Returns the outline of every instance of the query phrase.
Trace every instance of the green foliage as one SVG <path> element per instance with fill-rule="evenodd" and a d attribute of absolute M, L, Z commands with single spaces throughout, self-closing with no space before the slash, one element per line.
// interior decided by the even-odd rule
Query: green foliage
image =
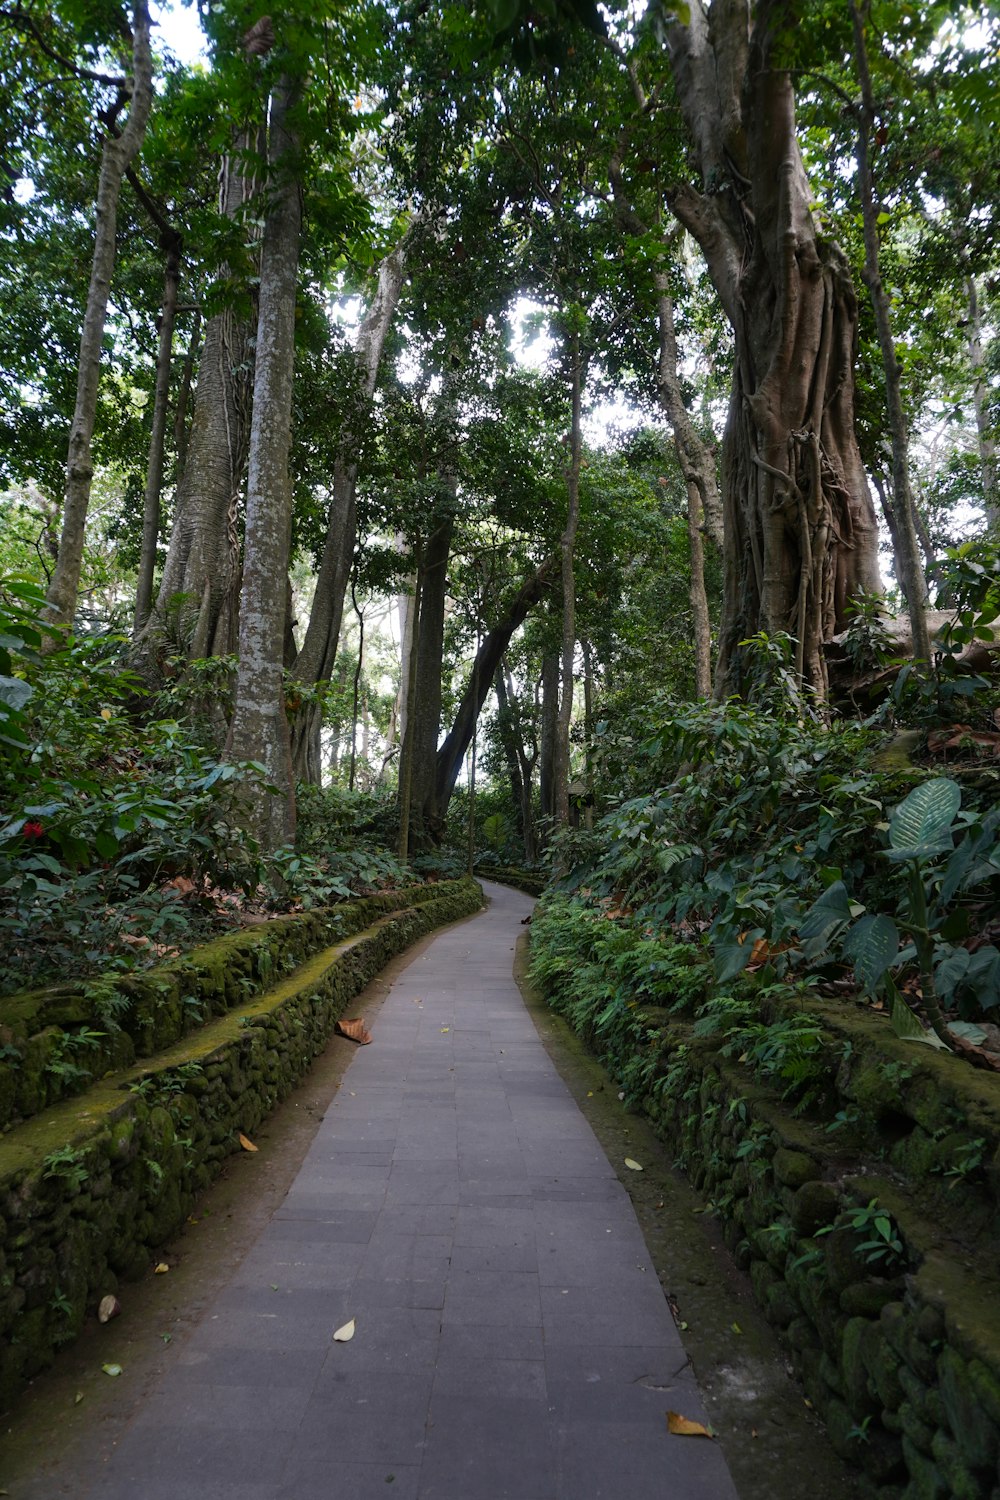
<path fill-rule="evenodd" d="M 863 913 L 864 907 L 850 902 L 844 882 L 838 879 L 811 907 L 798 930 L 807 956 L 814 961 L 834 951 L 853 963 L 855 976 L 866 991 L 875 995 L 886 981 L 897 995 L 896 977 L 917 960 L 923 1004 L 938 1034 L 947 1041 L 939 1004 L 954 1006 L 962 1017 L 972 1017 L 1000 1006 L 1000 952 L 993 943 L 980 941 L 967 946 L 959 940 L 970 935 L 968 903 L 980 895 L 1000 891 L 1000 809 L 993 807 L 981 814 L 961 814 L 962 792 L 953 780 L 939 778 L 921 783 L 890 813 L 887 848 L 882 851 L 886 860 L 902 868 L 904 884 L 897 903 L 911 942 L 903 946 L 896 921 L 886 913 Z"/>
<path fill-rule="evenodd" d="M 63 635 L 43 654 L 39 591 L 15 579 L 0 586 L 0 663 L 17 689 L 8 695 L 0 754 L 0 795 L 6 814 L 0 824 L 0 988 L 129 967 L 162 954 L 171 944 L 192 942 L 214 918 L 214 908 L 201 909 L 197 895 L 212 888 L 253 892 L 261 876 L 257 848 L 242 828 L 247 797 L 265 794 L 262 770 L 254 765 L 228 765 L 205 752 L 190 732 L 175 721 L 157 721 L 138 728 L 129 711 L 137 696 L 137 683 L 121 661 L 122 639 L 114 635 Z"/>

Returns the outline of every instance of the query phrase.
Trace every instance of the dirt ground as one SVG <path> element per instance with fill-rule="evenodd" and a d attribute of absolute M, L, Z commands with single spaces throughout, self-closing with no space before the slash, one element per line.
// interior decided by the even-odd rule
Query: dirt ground
<path fill-rule="evenodd" d="M 292 1097 L 279 1107 L 256 1135 L 257 1152 L 233 1156 L 182 1232 L 160 1255 L 169 1270 L 121 1288 L 122 1315 L 103 1327 L 93 1320 L 51 1370 L 36 1379 L 12 1412 L 0 1419 L 0 1494 L 18 1500 L 78 1499 L 96 1479 L 128 1423 L 162 1374 L 170 1368 L 189 1331 L 246 1254 L 289 1188 L 353 1054 L 353 1043 L 335 1038 Z M 854 1495 L 851 1472 L 837 1459 L 792 1377 L 783 1352 L 753 1301 L 748 1281 L 735 1267 L 700 1199 L 670 1164 L 669 1153 L 643 1120 L 627 1113 L 603 1070 L 559 1019 L 523 984 L 532 1018 L 550 1055 L 629 1192 L 648 1243 L 651 1261 L 670 1301 L 742 1500 L 833 1500 Z M 391 963 L 351 1009 L 377 1030 L 378 1009 L 395 976 L 434 940 L 431 936 Z M 121 1376 L 111 1378 L 101 1370 L 108 1362 L 122 1366 Z M 624 1168 L 625 1155 L 643 1164 L 641 1174 Z M 518 951 L 519 975 L 524 967 L 523 942 Z"/>

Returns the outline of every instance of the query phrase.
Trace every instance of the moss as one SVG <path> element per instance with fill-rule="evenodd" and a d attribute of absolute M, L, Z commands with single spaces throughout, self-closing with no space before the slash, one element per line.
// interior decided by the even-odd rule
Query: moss
<path fill-rule="evenodd" d="M 773 1161 L 774 1176 L 781 1184 L 792 1189 L 798 1189 L 821 1176 L 820 1168 L 812 1157 L 800 1151 L 793 1151 L 781 1146 L 774 1154 Z"/>
<path fill-rule="evenodd" d="M 969 1455 L 946 1436 L 944 1432 L 936 1431 L 932 1441 L 932 1454 L 949 1488 L 951 1500 L 981 1500 L 983 1488 L 980 1478 L 972 1471 Z"/>
<path fill-rule="evenodd" d="M 948 1424 L 967 1464 L 973 1469 L 992 1469 L 995 1465 L 1000 1445 L 997 1428 L 977 1398 L 966 1364 L 954 1350 L 946 1347 L 940 1354 L 937 1366 L 938 1382 Z"/>
<path fill-rule="evenodd" d="M 831 1184 L 818 1181 L 807 1181 L 795 1193 L 789 1206 L 791 1222 L 798 1233 L 806 1237 L 813 1237 L 818 1230 L 833 1223 L 842 1206 L 839 1194 Z"/>
<path fill-rule="evenodd" d="M 6 1235 L 4 1253 L 9 1292 L 0 1287 L 0 1402 L 8 1403 L 26 1378 L 45 1366 L 78 1326 L 87 1303 L 119 1277 L 142 1274 L 155 1246 L 175 1231 L 190 1209 L 194 1193 L 213 1177 L 230 1151 L 238 1149 L 237 1130 L 260 1121 L 280 1096 L 284 1097 L 324 1045 L 346 1004 L 392 956 L 428 930 L 479 909 L 482 895 L 473 881 L 434 887 L 434 898 L 380 919 L 347 940 L 322 951 L 237 1015 L 227 1014 L 156 1058 L 96 1084 L 79 1100 L 63 1101 L 9 1133 L 0 1144 L 0 1221 Z M 45 1177 L 45 1157 L 68 1146 L 78 1153 L 65 1175 Z M 56 1316 L 49 1305 L 58 1288 L 70 1307 Z M 200 1093 L 188 1093 L 192 1063 L 199 1064 Z M 16 1340 L 17 1354 L 4 1353 L 4 1334 Z"/>

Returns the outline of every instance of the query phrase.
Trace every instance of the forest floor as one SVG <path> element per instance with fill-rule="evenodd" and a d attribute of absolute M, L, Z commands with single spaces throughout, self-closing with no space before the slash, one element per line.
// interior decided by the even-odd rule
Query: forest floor
<path fill-rule="evenodd" d="M 213 1305 L 226 1293 L 285 1200 L 342 1085 L 353 1099 L 343 1074 L 357 1054 L 341 1039 L 332 1044 L 302 1085 L 257 1134 L 258 1152 L 233 1158 L 224 1177 L 209 1191 L 182 1235 L 162 1255 L 169 1271 L 122 1289 L 123 1316 L 102 1328 L 94 1322 L 51 1372 L 39 1378 L 4 1424 L 0 1479 L 13 1500 L 54 1500 L 60 1495 L 84 1496 L 114 1488 L 117 1450 L 132 1451 L 152 1404 L 182 1376 Z M 604 1071 L 524 983 L 523 943 L 517 953 L 518 976 L 535 1029 L 558 1072 L 629 1194 L 649 1253 L 648 1260 L 662 1284 L 741 1500 L 800 1500 L 806 1458 L 811 1500 L 837 1500 L 853 1492 L 852 1477 L 835 1456 L 788 1370 L 786 1359 L 693 1190 L 670 1167 L 668 1154 L 643 1121 L 626 1113 Z M 371 1027 L 390 989 L 412 967 L 424 958 L 439 936 L 427 939 L 392 963 L 356 1006 Z M 506 892 L 498 895 L 506 914 L 506 952 L 516 944 L 519 917 L 531 904 Z M 257 1424 L 249 1391 L 249 1410 L 229 1415 L 235 1447 Z M 194 1453 L 175 1453 L 175 1493 L 186 1494 Z M 702 1440 L 669 1438 L 669 1443 L 707 1449 Z M 697 1452 L 681 1452 L 680 1462 L 704 1465 Z M 101 1366 L 114 1361 L 124 1372 L 110 1379 Z M 624 1168 L 625 1156 L 642 1162 L 642 1173 Z M 400 1471 L 401 1483 L 388 1493 L 405 1494 L 409 1476 Z M 475 917 L 448 932 L 466 932 Z M 370 1058 L 378 1056 L 378 1025 Z"/>

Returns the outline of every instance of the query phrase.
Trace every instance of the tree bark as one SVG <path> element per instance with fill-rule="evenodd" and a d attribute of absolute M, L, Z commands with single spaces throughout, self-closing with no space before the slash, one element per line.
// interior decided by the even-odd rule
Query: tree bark
<path fill-rule="evenodd" d="M 409 857 L 410 816 L 412 803 L 414 720 L 412 711 L 407 716 L 405 732 L 401 740 L 398 788 L 399 816 L 399 839 L 398 850 L 401 860 Z M 406 700 L 411 710 L 415 701 L 417 677 L 417 657 L 416 642 L 422 605 L 421 590 L 420 542 L 418 537 L 414 553 L 414 590 L 410 607 L 412 639 L 406 674 Z"/>
<path fill-rule="evenodd" d="M 47 593 L 46 618 L 55 625 L 70 625 L 74 617 L 83 559 L 86 521 L 93 477 L 92 445 L 99 387 L 101 355 L 114 262 L 118 204 L 123 175 L 142 145 L 153 97 L 148 0 L 135 0 L 133 15 L 133 52 L 131 100 L 127 122 L 119 136 L 110 128 L 103 146 L 96 202 L 95 242 L 79 357 L 76 399 L 69 440 L 62 532 L 56 564 Z"/>
<path fill-rule="evenodd" d="M 704 188 L 682 183 L 669 194 L 671 210 L 698 242 L 735 335 L 735 370 L 722 459 L 726 582 L 715 694 L 725 696 L 745 687 L 740 642 L 760 631 L 787 632 L 795 638 L 798 676 L 825 699 L 828 680 L 823 647 L 845 623 L 845 605 L 860 592 L 880 593 L 876 518 L 854 430 L 854 367 L 858 307 L 845 256 L 818 231 L 796 136 L 793 89 L 789 75 L 773 64 L 777 45 L 797 17 L 784 0 L 758 0 L 751 17 L 747 0 L 716 0 L 709 15 L 702 0 L 691 0 L 688 22 L 670 22 L 664 29 L 679 101 L 692 139 Z"/>
<path fill-rule="evenodd" d="M 277 792 L 257 798 L 251 813 L 253 829 L 263 849 L 270 851 L 293 838 L 295 823 L 294 788 L 283 679 L 283 649 L 291 510 L 289 463 L 294 363 L 295 312 L 301 228 L 301 211 L 298 172 L 299 143 L 291 117 L 301 93 L 302 80 L 283 75 L 272 93 L 269 143 L 270 195 L 262 242 L 255 382 L 248 471 L 244 577 L 240 612 L 239 659 L 229 751 L 234 758 L 261 762 Z"/>
<path fill-rule="evenodd" d="M 201 339 L 201 310 L 196 308 L 189 342 L 183 364 L 174 422 L 175 475 L 179 476 L 183 473 L 186 462 L 189 433 L 187 417 L 195 365 Z"/>
<path fill-rule="evenodd" d="M 359 327 L 355 355 L 358 377 L 356 418 L 346 424 L 335 461 L 326 535 L 318 571 L 311 615 L 303 643 L 293 671 L 299 681 L 313 686 L 330 682 L 340 633 L 346 589 L 351 570 L 356 537 L 356 494 L 362 426 L 374 393 L 381 356 L 403 284 L 411 229 L 382 261 L 374 294 Z M 293 760 L 299 778 L 318 783 L 320 778 L 320 739 L 322 706 L 312 704 L 298 718 L 292 730 Z"/>
<path fill-rule="evenodd" d="M 150 613 L 157 546 L 160 532 L 160 501 L 163 479 L 164 457 L 174 336 L 182 251 L 180 236 L 173 236 L 166 245 L 166 260 L 153 405 L 144 502 L 144 518 L 133 632 L 137 636 Z"/>
<path fill-rule="evenodd" d="M 437 753 L 434 803 L 427 821 L 428 831 L 436 838 L 440 836 L 450 799 L 464 758 L 472 739 L 472 735 L 496 672 L 515 632 L 538 601 L 555 567 L 555 556 L 544 561 L 524 584 L 501 619 L 481 642 L 473 669 L 459 705 L 452 727 Z"/>
<path fill-rule="evenodd" d="M 987 403 L 987 387 L 982 342 L 982 321 L 976 279 L 970 270 L 966 272 L 969 332 L 968 337 L 969 362 L 972 375 L 972 388 L 983 493 L 983 507 L 987 528 L 1000 535 L 1000 487 L 998 483 L 996 444 L 990 424 Z"/>
<path fill-rule="evenodd" d="M 579 522 L 579 479 L 582 454 L 582 365 L 579 334 L 575 329 L 570 338 L 571 384 L 571 419 L 568 468 L 566 473 L 567 489 L 567 522 L 561 540 L 562 624 L 561 660 L 561 689 L 556 727 L 554 778 L 555 788 L 555 816 L 560 827 L 569 825 L 570 731 L 574 693 L 574 665 L 576 645 L 575 614 L 575 548 Z"/>
<path fill-rule="evenodd" d="M 254 327 L 228 306 L 207 321 L 199 368 L 191 427 L 175 496 L 173 522 L 155 605 L 135 648 L 139 668 L 151 682 L 160 676 L 158 658 L 165 649 L 191 660 L 210 655 L 228 655 L 236 650 L 241 575 L 239 509 L 249 444 L 254 373 Z M 233 220 L 242 212 L 254 189 L 253 178 L 244 175 L 246 158 L 256 137 L 244 131 L 220 171 L 220 211 Z M 263 156 L 264 140 L 257 140 Z"/>
<path fill-rule="evenodd" d="M 415 695 L 409 706 L 408 718 L 412 728 L 412 756 L 411 849 L 425 842 L 435 816 L 435 773 L 441 715 L 442 679 L 447 574 L 454 523 L 454 515 L 447 515 L 424 543 L 421 564 L 420 611 L 416 634 L 416 666 Z"/>
<path fill-rule="evenodd" d="M 505 665 L 502 661 L 495 674 L 494 684 L 498 705 L 498 724 L 501 741 L 507 762 L 513 797 L 517 813 L 517 824 L 523 847 L 525 864 L 531 867 L 536 862 L 537 854 L 532 799 L 533 762 L 526 754 L 520 729 L 514 709 L 515 698 L 512 683 Z"/>
<path fill-rule="evenodd" d="M 552 820 L 555 815 L 555 751 L 559 688 L 559 657 L 553 653 L 543 657 L 542 670 L 542 693 L 540 751 L 540 780 L 539 789 L 540 815 L 543 820 Z"/>
<path fill-rule="evenodd" d="M 907 425 L 903 406 L 901 371 L 892 334 L 889 302 L 880 273 L 878 231 L 870 158 L 870 139 L 875 120 L 875 108 L 863 21 L 857 0 L 851 0 L 850 6 L 855 45 L 855 58 L 861 90 L 861 104 L 857 112 L 857 151 L 858 187 L 862 210 L 865 253 L 864 280 L 871 296 L 886 385 L 886 398 L 892 450 L 892 498 L 895 521 L 894 538 L 897 554 L 897 569 L 911 621 L 912 650 L 915 660 L 930 664 L 931 649 L 926 617 L 929 600 L 926 580 L 920 561 L 915 522 L 915 503 L 909 472 Z"/>
<path fill-rule="evenodd" d="M 683 400 L 677 368 L 677 349 L 673 302 L 666 273 L 657 273 L 659 344 L 658 385 L 662 406 L 672 429 L 675 451 L 687 491 L 687 517 L 690 563 L 689 596 L 693 622 L 696 695 L 707 699 L 711 693 L 711 627 L 705 582 L 703 528 L 707 514 L 721 514 L 714 454 L 699 436 L 689 416 Z"/>

